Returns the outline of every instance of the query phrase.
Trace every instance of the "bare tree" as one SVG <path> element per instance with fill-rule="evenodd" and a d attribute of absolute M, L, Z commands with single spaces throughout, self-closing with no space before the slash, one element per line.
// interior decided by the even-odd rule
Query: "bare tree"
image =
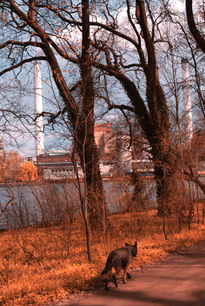
<path fill-rule="evenodd" d="M 146 1 L 135 1 L 135 5 L 130 1 L 124 1 L 124 11 L 126 15 L 126 24 L 129 28 L 126 33 L 122 25 L 118 25 L 117 14 L 114 16 L 109 6 L 104 7 L 104 14 L 106 17 L 106 23 L 98 22 L 91 22 L 91 24 L 99 29 L 103 29 L 103 34 L 105 38 L 95 39 L 92 45 L 100 52 L 103 62 L 95 61 L 94 65 L 99 69 L 103 70 L 107 75 L 115 77 L 122 86 L 129 100 L 130 104 L 120 104 L 110 105 L 110 109 L 116 108 L 122 110 L 134 113 L 139 123 L 145 137 L 148 141 L 154 165 L 154 174 L 157 186 L 157 198 L 159 214 L 170 210 L 173 203 L 176 205 L 176 196 L 177 192 L 176 175 L 177 171 L 175 155 L 173 153 L 172 146 L 169 111 L 167 101 L 161 83 L 158 70 L 156 46 L 160 23 L 163 22 L 164 16 L 163 14 L 156 16 L 154 13 L 154 8 Z M 135 61 L 127 64 L 129 58 L 128 53 L 124 54 L 117 45 L 117 41 L 130 47 L 130 53 L 134 54 Z M 143 78 L 144 84 L 139 80 Z"/>
<path fill-rule="evenodd" d="M 1 22 L 3 34 L 0 46 L 2 54 L 6 54 L 7 67 L 0 72 L 0 76 L 23 69 L 25 65 L 37 61 L 46 61 L 49 65 L 57 88 L 65 107 L 60 111 L 50 116 L 49 122 L 53 123 L 58 116 L 62 113 L 66 114 L 73 130 L 77 144 L 77 149 L 86 178 L 86 182 L 88 186 L 88 201 L 90 216 L 90 221 L 93 229 L 102 229 L 105 223 L 106 213 L 105 201 L 102 182 L 99 169 L 96 146 L 94 140 L 93 128 L 94 124 L 93 108 L 94 106 L 94 97 L 91 67 L 89 57 L 90 40 L 89 35 L 89 1 L 83 1 L 82 5 L 78 4 L 75 6 L 71 0 L 67 5 L 64 1 L 53 2 L 43 1 L 22 1 L 6 0 L 1 2 L 0 7 L 2 17 Z M 74 48 L 71 42 L 67 41 L 67 51 L 60 38 L 63 32 L 70 24 L 63 20 L 66 14 L 71 16 L 73 12 L 80 17 L 82 28 L 82 48 L 78 45 L 76 49 L 82 50 L 82 54 L 79 53 L 76 58 L 80 71 L 80 81 L 76 83 L 81 89 L 82 99 L 76 101 L 65 78 L 61 64 L 61 59 L 70 60 L 70 56 L 67 52 L 74 52 Z M 41 50 L 41 54 L 36 55 L 35 49 Z"/>
<path fill-rule="evenodd" d="M 179 158 L 175 155 L 176 144 L 173 138 L 171 127 L 170 112 L 171 98 L 167 95 L 164 79 L 162 82 L 162 73 L 160 69 L 160 62 L 166 59 L 165 50 L 172 50 L 174 46 L 167 36 L 167 30 L 172 24 L 167 25 L 169 12 L 163 9 L 164 1 L 161 1 L 162 5 L 160 7 L 160 1 L 152 2 L 138 0 L 140 1 L 121 1 L 118 7 L 110 2 L 100 10 L 104 16 L 104 22 L 100 21 L 92 21 L 91 25 L 96 28 L 96 32 L 93 36 L 93 46 L 96 50 L 96 56 L 98 60 L 95 59 L 93 65 L 97 68 L 102 70 L 107 76 L 111 76 L 117 79 L 123 88 L 128 99 L 128 104 L 116 102 L 115 104 L 109 103 L 109 109 L 118 109 L 125 112 L 133 112 L 138 120 L 144 136 L 148 141 L 154 165 L 154 173 L 157 186 L 157 198 L 159 214 L 174 209 L 179 206 L 181 191 L 178 182 L 184 176 L 183 171 L 183 164 Z M 178 58 L 182 55 L 190 44 L 187 34 L 183 29 L 184 25 L 179 26 L 180 34 L 185 36 L 185 43 L 178 54 Z M 196 56 L 193 64 L 197 77 L 196 87 L 197 85 L 200 93 L 199 73 L 198 68 L 200 61 L 196 62 Z M 175 24 L 180 25 L 179 18 L 176 22 L 172 20 L 173 26 L 172 36 L 177 34 Z M 190 50 L 190 57 L 195 54 L 194 50 Z M 171 68 L 167 68 L 166 74 L 170 74 Z M 164 49 L 164 55 L 160 50 L 159 45 L 162 45 L 161 50 Z M 97 34 L 102 31 L 102 35 Z M 76 26 L 79 23 L 75 21 Z"/>

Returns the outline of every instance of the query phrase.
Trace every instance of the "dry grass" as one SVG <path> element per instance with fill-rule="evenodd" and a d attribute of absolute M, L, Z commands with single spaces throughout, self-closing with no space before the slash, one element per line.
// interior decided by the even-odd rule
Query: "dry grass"
<path fill-rule="evenodd" d="M 146 264 L 165 256 L 171 251 L 183 246 L 187 246 L 205 238 L 205 226 L 201 225 L 193 224 L 190 231 L 183 229 L 180 234 L 173 233 L 173 221 L 168 232 L 168 239 L 166 242 L 162 233 L 161 220 L 156 215 L 156 211 L 149 211 L 149 212 L 117 214 L 110 217 L 111 228 L 108 239 L 105 241 L 93 237 L 92 242 L 93 261 L 90 265 L 87 261 L 85 237 L 83 223 L 81 219 L 76 220 L 72 226 L 72 233 L 69 241 L 66 230 L 62 227 L 40 228 L 31 228 L 15 230 L 0 233 L 0 305 L 27 305 L 32 304 L 39 305 L 59 298 L 63 298 L 72 293 L 87 289 L 91 286 L 102 285 L 102 281 L 100 273 L 104 266 L 108 254 L 112 249 L 123 246 L 126 241 L 132 243 L 137 239 L 139 243 L 139 255 L 132 263 L 132 267 L 141 267 Z"/>

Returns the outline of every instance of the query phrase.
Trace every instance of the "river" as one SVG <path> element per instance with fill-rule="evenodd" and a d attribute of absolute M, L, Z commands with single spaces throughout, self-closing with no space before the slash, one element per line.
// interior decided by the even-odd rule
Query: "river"
<path fill-rule="evenodd" d="M 18 184 L 11 186 L 0 186 L 0 200 L 1 204 L 0 221 L 0 229 L 4 229 L 18 227 L 25 227 L 31 225 L 55 224 L 61 221 L 67 215 L 70 219 L 80 208 L 78 187 L 73 183 L 45 183 L 41 185 L 22 185 Z M 114 213 L 126 208 L 131 201 L 134 188 L 127 180 L 114 180 L 104 181 L 104 186 L 107 206 L 110 213 Z M 145 204 L 155 206 L 156 202 L 155 185 L 153 179 L 145 179 L 143 191 L 143 197 Z M 192 197 L 204 197 L 204 195 L 192 185 Z M 6 205 L 11 197 L 13 197 L 12 201 L 6 208 Z M 84 187 L 82 183 L 80 187 Z"/>

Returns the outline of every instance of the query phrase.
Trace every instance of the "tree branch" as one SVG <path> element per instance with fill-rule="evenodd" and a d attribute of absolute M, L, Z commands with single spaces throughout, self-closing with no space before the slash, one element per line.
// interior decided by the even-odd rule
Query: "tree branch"
<path fill-rule="evenodd" d="M 192 4 L 192 0 L 186 0 L 186 10 L 187 20 L 190 31 L 192 34 L 196 42 L 203 52 L 205 53 L 205 40 L 197 28 L 194 20 Z"/>
<path fill-rule="evenodd" d="M 15 65 L 13 65 L 1 71 L 0 72 L 0 76 L 4 75 L 4 74 L 17 68 L 20 67 L 25 64 L 31 62 L 38 60 L 43 60 L 47 61 L 47 58 L 44 56 L 39 56 L 41 57 L 36 57 L 25 59 L 21 61 Z"/>

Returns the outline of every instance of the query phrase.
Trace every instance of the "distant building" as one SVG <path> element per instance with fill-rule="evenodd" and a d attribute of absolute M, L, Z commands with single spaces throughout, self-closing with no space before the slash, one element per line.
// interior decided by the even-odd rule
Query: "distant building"
<path fill-rule="evenodd" d="M 94 135 L 96 144 L 98 149 L 99 157 L 105 157 L 106 154 L 116 153 L 116 140 L 115 135 L 113 135 L 111 122 L 110 124 L 108 121 L 107 123 L 97 124 L 95 124 L 94 129 Z"/>
<path fill-rule="evenodd" d="M 99 165 L 102 177 L 107 177 L 120 176 L 133 171 L 133 151 L 130 145 L 130 138 L 129 134 L 121 133 L 114 133 L 112 130 L 112 124 L 108 122 L 106 123 L 95 124 L 94 129 L 94 134 L 97 147 L 98 151 L 99 161 Z M 60 153 L 44 154 L 38 155 L 36 158 L 35 163 L 39 171 L 39 175 L 44 177 L 44 179 L 56 180 L 63 179 L 72 179 L 76 178 L 76 170 L 78 173 L 78 177 L 81 178 L 83 177 L 83 172 L 78 157 L 76 157 L 76 166 L 74 167 L 70 153 L 66 153 L 58 152 Z"/>
<path fill-rule="evenodd" d="M 58 180 L 61 179 L 72 179 L 76 178 L 76 171 L 78 171 L 79 178 L 83 178 L 83 172 L 78 158 L 76 158 L 76 167 L 74 167 L 70 153 L 54 153 L 50 154 L 48 153 L 39 155 L 35 159 L 35 163 L 38 168 L 39 175 L 44 177 L 44 179 Z M 119 161 L 117 149 L 117 139 L 116 135 L 112 131 L 112 125 L 108 122 L 106 123 L 96 124 L 94 128 L 95 140 L 97 145 L 99 160 L 99 165 L 102 176 L 110 176 L 117 175 L 117 172 Z"/>
<path fill-rule="evenodd" d="M 36 166 L 38 167 L 39 173 L 42 176 L 46 179 L 57 180 L 61 179 L 74 178 L 76 177 L 76 172 L 72 161 L 71 156 L 68 152 L 67 154 L 45 154 L 37 156 L 36 161 Z M 79 163 L 77 161 L 76 168 L 78 172 L 78 175 L 80 178 L 83 177 L 83 173 Z"/>

